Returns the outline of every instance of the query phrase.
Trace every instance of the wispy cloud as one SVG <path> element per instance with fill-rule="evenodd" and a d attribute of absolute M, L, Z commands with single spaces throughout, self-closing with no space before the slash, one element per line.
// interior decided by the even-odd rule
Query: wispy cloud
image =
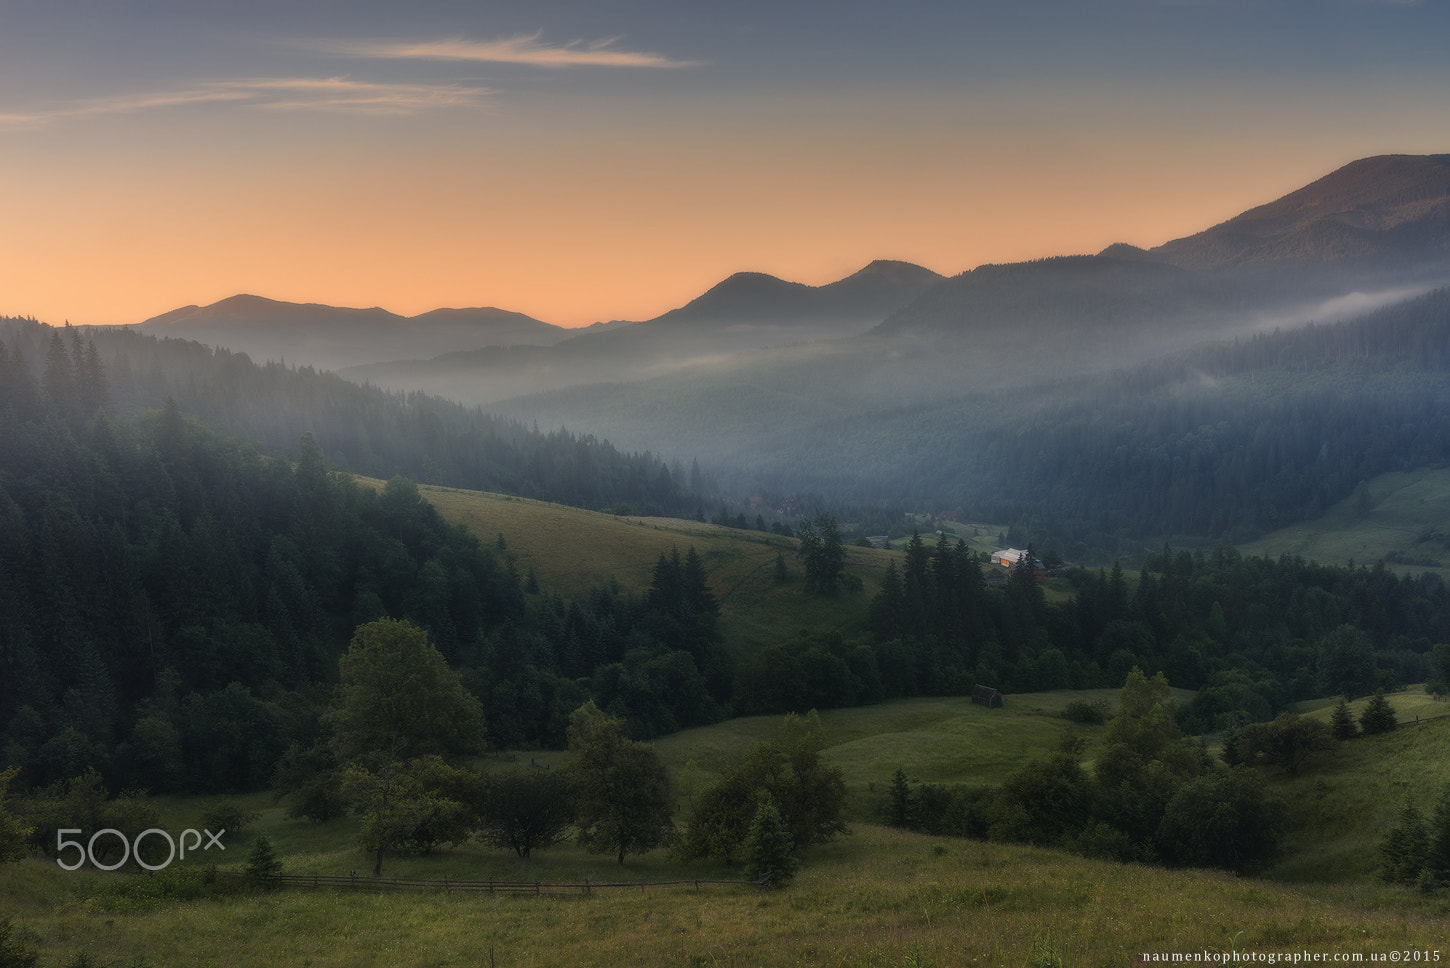
<path fill-rule="evenodd" d="M 216 103 L 230 103 L 246 109 L 336 111 L 369 114 L 402 114 L 437 108 L 474 106 L 493 93 L 487 88 L 458 84 L 372 83 L 344 77 L 321 78 L 249 78 L 214 81 L 168 92 L 143 93 L 72 101 L 47 107 L 18 111 L 0 111 L 0 129 L 39 127 L 50 123 Z"/>
<path fill-rule="evenodd" d="M 432 108 L 473 106 L 491 94 L 488 88 L 459 84 L 423 84 L 362 82 L 345 77 L 326 78 L 273 78 L 247 79 L 216 82 L 213 86 L 235 92 L 247 100 L 250 107 L 278 110 L 344 110 L 366 113 L 407 113 Z"/>
<path fill-rule="evenodd" d="M 78 100 L 47 107 L 21 111 L 0 112 L 0 128 L 14 128 L 39 126 L 52 122 L 131 113 L 211 102 L 245 100 L 247 95 L 241 92 L 210 88 L 158 93 L 147 93 Z"/>
<path fill-rule="evenodd" d="M 502 39 L 479 41 L 457 38 L 428 41 L 322 40 L 300 43 L 311 50 L 342 56 L 378 59 L 420 59 L 507 63 L 559 68 L 588 66 L 638 68 L 678 68 L 696 66 L 701 62 L 676 60 L 660 54 L 617 49 L 618 37 L 592 41 L 577 40 L 563 45 L 551 45 L 540 42 L 541 32 Z"/>

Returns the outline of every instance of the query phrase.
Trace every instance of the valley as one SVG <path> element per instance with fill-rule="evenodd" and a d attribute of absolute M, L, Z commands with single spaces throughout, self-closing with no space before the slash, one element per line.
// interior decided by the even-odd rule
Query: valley
<path fill-rule="evenodd" d="M 1119 963 L 1134 952 L 1423 949 L 1445 919 L 1450 874 L 1450 537 L 1450 155 L 1368 157 L 1224 223 L 1163 245 L 977 267 L 952 276 L 885 259 L 819 287 L 742 271 L 659 317 L 567 330 L 506 309 L 444 309 L 412 315 L 238 296 L 123 327 L 60 327 L 22 316 L 0 320 L 0 900 L 24 950 L 50 963 L 136 965 L 213 962 L 947 965 Z M 555 881 L 733 879 L 771 845 L 805 866 L 780 890 L 667 888 L 563 898 L 273 891 L 209 877 L 203 863 L 163 875 L 62 871 L 53 861 L 59 832 L 192 828 L 223 802 L 249 827 L 222 866 L 240 874 L 263 839 L 290 872 Z M 530 856 L 496 832 L 519 815 L 561 818 Z M 1027 567 L 991 563 L 1010 547 Z"/>

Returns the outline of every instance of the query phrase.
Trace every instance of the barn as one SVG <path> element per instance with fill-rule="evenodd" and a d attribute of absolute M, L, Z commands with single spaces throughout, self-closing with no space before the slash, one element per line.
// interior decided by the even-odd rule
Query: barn
<path fill-rule="evenodd" d="M 974 686 L 971 698 L 972 703 L 985 706 L 989 708 L 998 708 L 1002 706 L 1003 700 L 1002 694 L 995 688 L 980 684 Z"/>

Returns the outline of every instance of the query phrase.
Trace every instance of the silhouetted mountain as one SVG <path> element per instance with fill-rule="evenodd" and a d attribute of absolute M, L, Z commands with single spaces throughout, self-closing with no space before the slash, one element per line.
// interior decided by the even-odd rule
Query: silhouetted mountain
<path fill-rule="evenodd" d="M 276 301 L 253 295 L 237 295 L 205 307 L 187 306 L 147 320 L 136 327 L 149 334 L 185 338 L 246 353 L 261 360 L 279 360 L 331 369 L 371 362 L 495 345 L 552 345 L 571 335 L 571 331 L 521 314 L 493 308 L 440 309 L 409 318 L 379 308 L 357 309 Z"/>
<path fill-rule="evenodd" d="M 634 381 L 717 362 L 732 356 L 778 351 L 783 346 L 858 335 L 941 280 L 940 275 L 909 263 L 878 261 L 835 283 L 814 287 L 755 272 L 736 273 L 684 306 L 647 321 L 582 332 L 547 349 L 526 347 L 490 348 L 444 354 L 428 360 L 415 359 L 348 368 L 346 377 L 396 388 L 427 388 L 480 403 L 580 384 Z"/>
<path fill-rule="evenodd" d="M 986 265 L 939 283 L 871 331 L 874 336 L 947 332 L 964 335 L 987 328 L 1090 331 L 1099 336 L 1103 330 L 1222 310 L 1232 301 L 1220 283 L 1185 269 L 1151 261 L 1110 258 L 1102 255 L 1061 257 L 1008 265 Z"/>
<path fill-rule="evenodd" d="M 652 326 L 697 325 L 716 327 L 744 324 L 757 328 L 821 322 L 834 326 L 831 335 L 849 335 L 844 329 L 860 322 L 874 323 L 943 279 L 939 274 L 909 263 L 879 260 L 840 281 L 817 287 L 785 281 L 767 274 L 755 272 L 736 273 L 686 305 L 649 321 Z"/>
<path fill-rule="evenodd" d="M 1386 155 L 1358 160 L 1269 204 L 1259 206 L 1205 231 L 1153 248 L 1152 255 L 1174 265 L 1203 269 L 1271 262 L 1300 262 L 1319 263 L 1392 256 L 1402 260 L 1442 259 L 1450 255 L 1450 154 L 1422 156 Z"/>

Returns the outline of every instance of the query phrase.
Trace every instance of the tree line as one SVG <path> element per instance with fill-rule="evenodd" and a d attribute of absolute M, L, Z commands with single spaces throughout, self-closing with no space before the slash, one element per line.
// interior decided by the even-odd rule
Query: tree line
<path fill-rule="evenodd" d="M 297 441 L 310 432 L 330 467 L 385 479 L 401 474 L 423 483 L 502 492 L 594 509 L 627 507 L 637 513 L 690 515 L 713 498 L 712 484 L 696 462 L 668 461 L 649 452 L 624 453 L 598 437 L 557 428 L 545 431 L 427 394 L 394 392 L 349 382 L 329 372 L 271 362 L 258 365 L 245 354 L 171 338 L 160 339 L 121 327 L 54 328 L 29 319 L 0 319 L 0 332 L 11 356 L 42 378 L 27 381 L 76 421 L 91 418 L 103 397 L 112 415 L 138 415 L 161 407 L 167 399 L 217 432 L 257 443 L 263 452 L 297 456 Z M 35 393 L 11 394 L 21 415 L 35 406 Z M 55 336 L 68 359 L 58 360 Z"/>
<path fill-rule="evenodd" d="M 585 849 L 615 857 L 618 862 L 663 845 L 682 860 L 710 859 L 744 864 L 746 877 L 786 884 L 798 865 L 800 850 L 847 832 L 840 815 L 846 794 L 841 772 L 820 762 L 824 739 L 818 716 L 786 716 L 777 739 L 760 742 L 727 767 L 721 780 L 700 794 L 677 829 L 674 780 L 651 745 L 628 737 L 625 723 L 587 700 L 568 715 L 569 764 L 561 769 L 518 768 L 490 771 L 476 768 L 490 741 L 483 706 L 420 625 L 387 617 L 359 625 L 338 662 L 338 684 L 319 716 L 320 730 L 307 746 L 291 746 L 273 778 L 291 816 L 324 823 L 351 812 L 360 818 L 358 841 L 378 877 L 389 854 L 426 853 L 473 839 L 526 858 L 572 834 Z M 128 843 L 157 821 L 154 807 L 133 791 L 112 798 L 103 777 L 92 767 L 11 800 L 5 794 L 21 768 L 0 771 L 0 860 L 16 859 L 27 847 L 55 857 L 62 847 L 54 832 L 63 827 L 86 837 L 101 829 L 116 829 Z M 239 834 L 248 817 L 219 814 L 207 822 Z M 255 864 L 276 871 L 270 845 L 256 852 Z M 112 864 L 113 841 L 102 844 L 97 863 Z"/>

